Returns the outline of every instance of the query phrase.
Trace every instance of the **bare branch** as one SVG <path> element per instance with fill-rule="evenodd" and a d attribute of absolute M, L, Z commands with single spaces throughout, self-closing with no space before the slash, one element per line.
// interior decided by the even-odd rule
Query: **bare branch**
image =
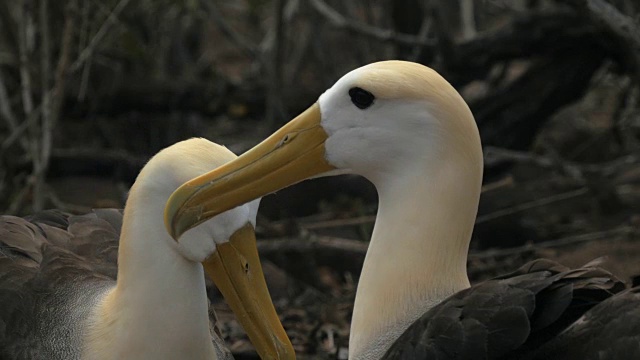
<path fill-rule="evenodd" d="M 304 252 L 309 251 L 313 252 L 322 251 L 337 251 L 343 254 L 350 254 L 364 256 L 368 247 L 368 243 L 362 241 L 331 237 L 318 237 L 312 236 L 311 238 L 302 240 L 297 238 L 291 239 L 272 239 L 268 241 L 259 241 L 257 244 L 260 254 L 266 256 L 279 253 L 284 249 L 289 250 L 294 250 L 300 252 Z"/>
<path fill-rule="evenodd" d="M 619 171 L 621 167 L 640 162 L 640 157 L 637 155 L 627 155 L 608 162 L 592 164 L 583 164 L 562 159 L 556 159 L 544 156 L 532 154 L 532 153 L 494 147 L 485 147 L 484 154 L 485 166 L 490 167 L 495 166 L 506 161 L 512 161 L 520 163 L 531 163 L 544 168 L 554 168 L 560 170 L 566 175 L 578 180 L 582 179 L 585 172 L 597 173 L 604 177 L 609 176 Z"/>
<path fill-rule="evenodd" d="M 274 15 L 273 19 L 274 39 L 271 46 L 268 67 L 269 75 L 267 101 L 267 115 L 266 120 L 268 124 L 274 125 L 277 118 L 283 114 L 281 97 L 282 69 L 283 44 L 284 32 L 284 8 L 286 4 L 286 0 L 276 0 L 274 4 Z"/>
<path fill-rule="evenodd" d="M 481 189 L 481 193 L 489 192 L 506 187 L 513 187 L 515 183 L 513 176 L 509 175 L 499 180 L 482 185 Z"/>
<path fill-rule="evenodd" d="M 41 109 L 41 105 L 36 107 L 29 117 L 17 126 L 12 132 L 0 145 L 0 149 L 3 151 L 12 146 L 15 141 L 19 139 L 23 142 L 26 142 L 26 139 L 21 135 L 37 121 L 40 115 Z M 28 149 L 28 144 L 24 146 Z"/>
<path fill-rule="evenodd" d="M 535 208 L 549 205 L 558 202 L 581 196 L 586 194 L 590 191 L 586 188 L 579 189 L 554 195 L 528 202 L 480 216 L 478 216 L 475 223 L 479 224 L 528 210 Z M 310 230 L 359 225 L 375 222 L 376 215 L 369 215 L 352 218 L 342 219 L 335 219 L 310 223 L 300 225 L 305 229 Z M 501 186 L 506 186 L 513 180 L 506 180 L 499 182 Z"/>
<path fill-rule="evenodd" d="M 11 52 L 15 54 L 19 54 L 19 44 L 18 35 L 17 37 L 14 30 L 18 28 L 15 23 L 9 8 L 10 1 L 0 1 L 0 25 L 2 25 L 3 37 L 6 40 Z"/>
<path fill-rule="evenodd" d="M 381 29 L 370 25 L 359 22 L 353 19 L 347 19 L 334 9 L 322 0 L 311 0 L 312 7 L 322 15 L 334 26 L 338 28 L 345 29 L 386 42 L 394 42 L 409 45 L 421 45 L 427 47 L 431 47 L 435 46 L 435 41 L 423 39 L 412 35 L 399 33 L 392 30 Z"/>
<path fill-rule="evenodd" d="M 480 224 L 517 213 L 535 208 L 549 205 L 558 202 L 563 201 L 584 195 L 590 192 L 588 188 L 579 188 L 579 189 L 550 196 L 539 199 L 496 211 L 484 215 L 478 216 L 475 223 Z"/>
<path fill-rule="evenodd" d="M 51 118 L 52 126 L 55 126 L 59 118 L 62 104 L 65 97 L 65 90 L 67 80 L 65 76 L 69 67 L 70 58 L 73 41 L 73 36 L 75 28 L 75 1 L 69 1 L 67 4 L 65 18 L 65 23 L 62 35 L 60 47 L 61 51 L 58 60 L 54 76 L 54 82 L 52 90 L 51 113 Z M 45 154 L 47 159 L 50 156 L 51 146 L 46 149 L 49 153 Z"/>
<path fill-rule="evenodd" d="M 120 0 L 96 33 L 89 43 L 86 48 L 84 48 L 78 57 L 69 68 L 69 72 L 74 72 L 78 70 L 91 55 L 100 42 L 110 29 L 112 25 L 116 23 L 117 18 L 122 11 L 127 5 L 131 0 Z"/>
<path fill-rule="evenodd" d="M 19 68 L 21 83 L 21 90 L 23 110 L 26 119 L 29 119 L 34 114 L 33 91 L 32 93 L 31 77 L 28 59 L 32 52 L 34 42 L 35 27 L 31 13 L 33 1 L 25 0 L 19 6 L 19 55 L 20 63 Z M 34 205 L 39 204 L 38 200 L 39 189 L 37 180 L 40 173 L 40 169 L 39 134 L 40 130 L 37 121 L 29 121 L 27 128 L 29 131 L 29 147 L 32 165 L 32 174 L 27 185 L 35 187 Z M 21 206 L 22 200 L 16 203 Z M 10 208 L 13 208 L 13 203 Z"/>
<path fill-rule="evenodd" d="M 118 163 L 125 164 L 133 168 L 140 169 L 150 159 L 146 156 L 140 156 L 123 150 L 103 149 L 70 148 L 64 149 L 53 149 L 52 155 L 59 160 L 65 159 L 71 162 L 76 162 L 89 159 L 91 161 L 95 163 Z"/>
<path fill-rule="evenodd" d="M 18 212 L 22 207 L 27 194 L 30 187 L 30 184 L 26 184 L 22 189 L 16 193 L 15 194 L 6 212 L 8 214 L 17 214 Z"/>
<path fill-rule="evenodd" d="M 541 156 L 528 152 L 518 151 L 494 147 L 487 147 L 484 151 L 485 166 L 492 167 L 506 161 L 514 161 L 520 163 L 531 163 L 544 168 L 554 168 L 559 170 L 566 175 L 582 182 L 584 178 L 583 172 L 578 164 L 573 163 L 559 159 L 553 159 L 549 157 Z"/>
<path fill-rule="evenodd" d="M 347 226 L 351 226 L 374 223 L 376 219 L 376 215 L 368 215 L 351 218 L 339 219 L 335 219 L 322 221 L 318 221 L 311 223 L 301 225 L 304 229 L 311 230 L 322 229 L 338 227 Z"/>
<path fill-rule="evenodd" d="M 626 91 L 623 95 L 624 104 L 620 110 L 617 123 L 616 121 L 615 130 L 618 135 L 625 150 L 631 152 L 637 153 L 640 149 L 640 145 L 633 129 L 635 127 L 637 128 L 640 123 L 640 117 L 638 117 L 638 111 L 637 104 L 640 104 L 640 87 L 634 86 Z"/>
<path fill-rule="evenodd" d="M 554 248 L 598 240 L 606 240 L 619 238 L 621 236 L 626 236 L 636 234 L 638 234 L 638 229 L 628 225 L 624 225 L 609 230 L 594 232 L 561 238 L 559 239 L 546 241 L 534 244 L 529 244 L 517 247 L 509 248 L 505 249 L 491 250 L 479 252 L 473 252 L 468 255 L 470 259 L 476 258 L 477 259 L 513 255 L 520 254 L 525 252 L 534 251 L 545 248 Z"/>
<path fill-rule="evenodd" d="M 34 166 L 33 176 L 34 178 L 32 204 L 33 211 L 41 211 L 44 207 L 44 193 L 45 175 L 48 164 L 48 154 L 50 151 L 52 133 L 53 129 L 51 109 L 51 95 L 49 91 L 51 75 L 50 64 L 51 55 L 49 38 L 48 5 L 48 0 L 40 0 L 39 15 L 41 43 L 41 47 L 40 66 L 41 88 L 43 92 L 42 101 L 42 113 L 41 140 L 40 147 L 41 155 L 33 158 Z M 35 138 L 31 141 L 38 141 Z"/>
<path fill-rule="evenodd" d="M 257 245 L 261 255 L 268 256 L 282 253 L 286 251 L 294 251 L 298 253 L 313 253 L 348 254 L 345 256 L 351 259 L 363 258 L 368 248 L 368 243 L 360 241 L 333 237 L 320 237 L 313 236 L 303 240 L 296 238 L 270 239 L 266 241 L 259 241 Z M 469 253 L 469 260 L 515 255 L 547 248 L 557 248 L 587 242 L 599 240 L 607 241 L 611 239 L 618 239 L 623 236 L 628 236 L 638 234 L 638 229 L 627 225 L 617 227 L 606 230 L 565 237 L 557 239 L 505 249 L 474 251 Z"/>
<path fill-rule="evenodd" d="M 233 29 L 226 20 L 214 3 L 214 0 L 203 0 L 203 3 L 206 7 L 211 18 L 225 36 L 234 43 L 250 57 L 253 58 L 257 58 L 259 54 L 258 48 Z"/>
<path fill-rule="evenodd" d="M 69 212 L 78 214 L 82 214 L 87 213 L 92 211 L 92 207 L 74 204 L 73 204 L 62 201 L 57 195 L 53 189 L 47 189 L 47 197 L 51 202 L 55 208 L 65 212 Z"/>
<path fill-rule="evenodd" d="M 429 35 L 433 24 L 431 16 L 425 16 L 422 22 L 421 27 L 418 33 L 417 38 L 422 43 L 415 44 L 412 50 L 409 60 L 412 61 L 418 61 L 423 51 L 424 46 L 423 43 L 427 41 Z"/>
<path fill-rule="evenodd" d="M 602 0 L 569 0 L 568 2 L 573 6 L 588 14 L 591 19 L 592 19 L 621 42 L 626 45 L 626 49 L 628 53 L 628 61 L 630 61 L 635 75 L 636 81 L 640 82 L 640 25 L 630 16 L 624 15 L 614 6 Z"/>
<path fill-rule="evenodd" d="M 463 36 L 465 40 L 472 39 L 476 34 L 476 28 L 474 8 L 474 0 L 460 0 L 460 11 L 461 21 Z"/>
<path fill-rule="evenodd" d="M 78 92 L 77 99 L 81 102 L 85 100 L 87 93 L 88 86 L 89 82 L 89 77 L 91 72 L 92 62 L 92 56 L 89 56 L 86 61 L 86 63 L 82 71 L 81 79 Z"/>
<path fill-rule="evenodd" d="M 285 84 L 291 84 L 294 80 L 298 78 L 300 71 L 303 67 L 304 61 L 307 57 L 309 53 L 312 38 L 317 30 L 311 22 L 307 28 L 300 31 L 296 37 L 297 44 L 291 50 L 291 54 L 288 55 L 289 61 L 289 65 L 287 66 L 287 70 L 284 75 L 286 76 Z"/>
<path fill-rule="evenodd" d="M 32 94 L 31 77 L 29 71 L 29 55 L 33 41 L 31 38 L 33 35 L 33 21 L 29 13 L 27 8 L 29 5 L 27 0 L 24 0 L 19 7 L 20 11 L 19 16 L 19 55 L 21 87 L 21 91 L 24 113 L 27 118 L 34 109 Z"/>
<path fill-rule="evenodd" d="M 8 125 L 10 130 L 14 131 L 18 126 L 18 122 L 14 113 L 11 107 L 11 105 L 6 88 L 1 70 L 0 72 L 0 115 L 4 118 Z"/>

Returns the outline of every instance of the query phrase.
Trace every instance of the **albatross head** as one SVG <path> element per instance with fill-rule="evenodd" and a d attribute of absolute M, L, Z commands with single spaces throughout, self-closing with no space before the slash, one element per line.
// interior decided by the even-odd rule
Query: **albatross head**
<path fill-rule="evenodd" d="M 454 88 L 436 72 L 422 65 L 399 61 L 385 61 L 364 66 L 343 76 L 308 109 L 265 140 L 233 161 L 182 185 L 171 197 L 165 209 L 165 224 L 170 234 L 176 238 L 195 225 L 224 211 L 307 178 L 344 173 L 363 175 L 377 187 L 380 201 L 376 223 L 359 282 L 353 314 L 349 356 L 353 359 L 378 359 L 406 327 L 429 308 L 451 294 L 469 286 L 466 270 L 466 258 L 479 198 L 483 166 L 481 146 L 477 127 L 468 106 Z"/>
<path fill-rule="evenodd" d="M 172 195 L 165 210 L 165 224 L 170 234 L 177 238 L 188 229 L 221 212 L 308 178 L 343 173 L 352 173 L 364 176 L 374 183 L 380 192 L 400 173 L 412 173 L 412 169 L 420 166 L 420 174 L 437 172 L 451 164 L 474 168 L 477 191 L 482 172 L 482 157 L 479 134 L 473 117 L 466 103 L 452 86 L 432 69 L 419 64 L 401 61 L 383 61 L 358 68 L 345 75 L 323 94 L 316 103 L 261 143 L 235 160 L 184 184 Z"/>
<path fill-rule="evenodd" d="M 156 197 L 160 199 L 165 199 L 182 184 L 215 168 L 237 158 L 238 157 L 225 147 L 201 138 L 192 138 L 175 144 L 161 151 L 151 159 L 142 171 L 137 181 L 136 187 L 143 188 L 148 197 Z M 251 228 L 255 227 L 255 222 L 260 199 L 255 199 L 218 215 L 187 231 L 179 239 L 172 241 L 176 248 L 184 257 L 196 262 L 203 262 L 216 251 L 219 246 L 229 243 L 239 230 L 247 227 Z"/>
<path fill-rule="evenodd" d="M 325 157 L 328 163 L 341 170 L 365 176 L 379 188 L 390 178 L 417 166 L 434 165 L 460 154 L 474 156 L 478 154 L 479 138 L 474 119 L 466 104 L 452 86 L 432 69 L 416 63 L 397 61 L 385 61 L 364 66 L 349 73 L 340 79 L 319 98 L 320 124 L 327 135 L 325 143 Z"/>
<path fill-rule="evenodd" d="M 201 220 L 200 225 L 190 229 L 176 239 L 166 236 L 167 240 L 184 258 L 203 264 L 205 272 L 214 282 L 246 331 L 261 357 L 267 359 L 294 359 L 295 355 L 290 342 L 276 314 L 267 289 L 257 251 L 254 231 L 260 198 L 249 202 L 242 204 L 216 216 Z M 172 193 L 183 183 L 225 163 L 236 159 L 236 155 L 224 147 L 204 139 L 195 138 L 180 142 L 160 152 L 143 168 L 130 194 L 136 197 L 134 203 L 151 204 L 156 201 L 161 201 L 161 208 Z M 143 208 L 129 208 L 125 211 L 149 211 L 154 206 L 147 206 Z M 152 216 L 141 216 L 138 218 L 156 219 Z M 155 222 L 147 226 L 156 226 Z"/>

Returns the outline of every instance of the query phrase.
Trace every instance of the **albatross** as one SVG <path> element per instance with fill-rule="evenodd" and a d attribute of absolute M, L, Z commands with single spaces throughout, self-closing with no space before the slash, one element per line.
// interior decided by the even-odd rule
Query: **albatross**
<path fill-rule="evenodd" d="M 190 228 L 223 211 L 308 178 L 347 173 L 362 175 L 375 185 L 379 196 L 378 213 L 358 285 L 352 317 L 348 359 L 355 360 L 396 359 L 605 359 L 640 358 L 640 292 L 637 288 L 623 291 L 621 282 L 594 264 L 571 270 L 549 261 L 541 260 L 528 264 L 512 274 L 471 286 L 466 271 L 467 255 L 481 190 L 483 161 L 480 137 L 471 111 L 456 90 L 434 70 L 419 64 L 400 61 L 382 61 L 353 70 L 341 78 L 309 108 L 265 140 L 233 161 L 184 184 L 171 196 L 165 211 L 165 225 L 173 238 L 180 239 Z"/>
<path fill-rule="evenodd" d="M 188 231 L 177 242 L 167 234 L 163 222 L 164 207 L 171 193 L 186 181 L 235 158 L 234 154 L 224 147 L 203 139 L 190 139 L 166 148 L 153 157 L 142 170 L 130 190 L 124 211 L 112 210 L 96 210 L 88 215 L 72 216 L 50 211 L 25 218 L 0 216 L 0 359 L 228 359 L 230 354 L 210 327 L 209 306 L 205 284 L 205 273 L 214 281 L 236 315 L 263 359 L 295 359 L 293 348 L 276 314 L 267 289 L 256 249 L 254 229 L 259 200 L 254 200 L 208 220 Z"/>

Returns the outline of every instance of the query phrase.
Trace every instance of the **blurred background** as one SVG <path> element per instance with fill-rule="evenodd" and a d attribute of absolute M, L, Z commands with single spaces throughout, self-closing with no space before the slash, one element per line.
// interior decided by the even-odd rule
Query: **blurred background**
<path fill-rule="evenodd" d="M 515 268 L 532 258 L 550 257 L 572 267 L 606 255 L 606 267 L 628 282 L 640 273 L 640 28 L 640 4 L 634 0 L 493 1 L 469 0 L 252 0 L 230 1 L 202 0 L 16 0 L 0 2 L 0 207 L 4 213 L 22 215 L 53 207 L 77 214 L 99 207 L 123 207 L 128 189 L 146 160 L 160 149 L 185 138 L 200 136 L 225 145 L 238 154 L 254 145 L 316 100 L 336 79 L 358 66 L 384 59 L 405 59 L 425 64 L 437 70 L 456 87 L 470 105 L 479 126 L 485 149 L 485 182 L 469 260 L 469 276 L 475 282 Z M 260 248 L 271 290 L 283 320 L 301 358 L 345 359 L 353 294 L 375 218 L 377 199 L 375 189 L 365 180 L 354 175 L 308 181 L 263 199 L 259 220 Z M 223 304 L 215 304 L 221 317 L 219 328 L 237 356 L 251 358 L 251 347 Z"/>

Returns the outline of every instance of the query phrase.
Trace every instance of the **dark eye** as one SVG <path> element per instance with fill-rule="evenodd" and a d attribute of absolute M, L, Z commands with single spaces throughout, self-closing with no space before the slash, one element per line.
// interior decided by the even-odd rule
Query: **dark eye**
<path fill-rule="evenodd" d="M 372 105 L 375 99 L 373 94 L 363 89 L 358 87 L 354 87 L 349 90 L 349 95 L 353 104 L 361 109 L 365 109 Z"/>

